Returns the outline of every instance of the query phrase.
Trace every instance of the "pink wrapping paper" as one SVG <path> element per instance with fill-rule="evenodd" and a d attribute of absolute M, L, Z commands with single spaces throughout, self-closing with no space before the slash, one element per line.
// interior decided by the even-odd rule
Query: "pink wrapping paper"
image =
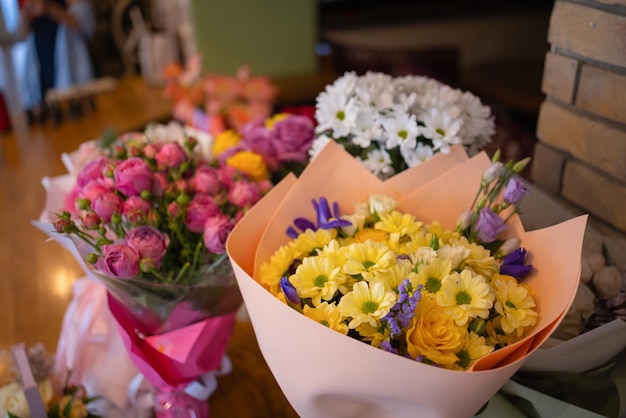
<path fill-rule="evenodd" d="M 156 387 L 163 389 L 185 385 L 207 372 L 219 369 L 222 358 L 226 350 L 234 324 L 236 313 L 212 318 L 166 333 L 155 336 L 144 336 L 141 332 L 141 325 L 131 313 L 119 302 L 109 294 L 107 299 L 109 308 L 118 326 L 122 340 L 133 362 L 148 381 Z"/>
<path fill-rule="evenodd" d="M 410 211 L 424 221 L 438 220 L 444 227 L 451 228 L 460 212 L 470 204 L 489 159 L 483 153 L 473 159 L 438 157 L 403 173 L 400 181 L 393 179 L 384 183 L 373 176 L 332 141 L 298 178 L 288 176 L 243 218 L 231 233 L 227 243 L 227 249 L 262 352 L 284 393 L 299 414 L 306 417 L 472 417 L 519 368 L 530 353 L 537 349 L 556 327 L 571 304 L 578 284 L 580 259 L 586 216 L 579 217 L 550 228 L 525 233 L 519 221 L 513 226 L 531 255 L 535 271 L 528 281 L 536 293 L 540 311 L 538 324 L 527 337 L 515 344 L 485 357 L 475 365 L 473 371 L 454 371 L 437 368 L 396 356 L 335 332 L 305 317 L 282 303 L 254 280 L 255 271 L 281 245 L 289 241 L 284 231 L 296 216 L 309 216 L 310 199 L 322 196 L 338 201 L 342 209 L 350 210 L 355 202 L 364 200 L 368 194 L 384 192 L 397 199 L 402 209 Z M 435 179 L 431 174 L 432 169 L 438 173 Z"/>

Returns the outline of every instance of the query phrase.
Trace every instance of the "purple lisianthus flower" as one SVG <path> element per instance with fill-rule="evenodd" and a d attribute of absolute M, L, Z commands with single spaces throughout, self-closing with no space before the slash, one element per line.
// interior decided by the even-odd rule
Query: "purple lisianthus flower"
<path fill-rule="evenodd" d="M 504 258 L 500 267 L 500 273 L 502 274 L 511 276 L 517 279 L 523 278 L 529 274 L 533 269 L 533 267 L 531 264 L 525 265 L 525 261 L 527 252 L 525 248 L 518 248 L 512 252 Z"/>
<path fill-rule="evenodd" d="M 515 205 L 519 203 L 522 199 L 525 196 L 529 193 L 524 182 L 517 177 L 512 177 L 508 182 L 503 195 L 504 201 L 511 205 Z"/>
<path fill-rule="evenodd" d="M 478 239 L 483 243 L 489 243 L 494 241 L 499 233 L 505 229 L 505 225 L 504 220 L 489 207 L 484 207 L 479 212 L 475 227 L 478 234 Z"/>
<path fill-rule="evenodd" d="M 140 257 L 139 253 L 133 248 L 125 244 L 112 244 L 103 246 L 103 257 L 98 260 L 96 267 L 110 276 L 122 279 L 129 279 L 140 273 L 139 263 Z"/>
<path fill-rule="evenodd" d="M 127 245 L 135 249 L 139 254 L 141 258 L 148 258 L 153 260 L 157 266 L 165 254 L 169 243 L 169 237 L 152 226 L 144 225 L 131 229 L 125 239 Z"/>
<path fill-rule="evenodd" d="M 114 170 L 114 177 L 118 190 L 127 196 L 140 195 L 143 190 L 152 190 L 152 182 L 153 174 L 150 168 L 143 159 L 136 157 L 132 157 L 120 163 Z"/>

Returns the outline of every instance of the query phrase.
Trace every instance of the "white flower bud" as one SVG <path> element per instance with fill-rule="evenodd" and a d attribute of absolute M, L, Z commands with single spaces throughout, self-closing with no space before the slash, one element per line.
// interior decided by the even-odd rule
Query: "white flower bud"
<path fill-rule="evenodd" d="M 483 183 L 487 184 L 493 181 L 499 177 L 503 174 L 505 170 L 503 164 L 499 162 L 494 162 L 486 169 L 483 175 Z"/>
<path fill-rule="evenodd" d="M 368 201 L 371 214 L 378 214 L 378 216 L 388 213 L 395 209 L 398 203 L 392 198 L 386 195 L 378 194 L 376 195 L 371 195 Z"/>
<path fill-rule="evenodd" d="M 339 218 L 350 221 L 352 224 L 351 226 L 341 227 L 342 232 L 349 237 L 353 237 L 356 233 L 358 231 L 362 229 L 365 223 L 366 217 L 361 214 L 355 214 L 351 215 L 344 215 Z"/>
<path fill-rule="evenodd" d="M 497 253 L 496 258 L 501 258 L 505 257 L 519 247 L 521 242 L 519 238 L 515 237 L 512 237 L 505 241 L 500 248 Z"/>
<path fill-rule="evenodd" d="M 473 211 L 470 209 L 466 209 L 465 211 L 461 213 L 456 222 L 455 226 L 455 230 L 460 231 L 462 231 L 466 229 L 470 226 L 472 219 L 473 215 Z"/>

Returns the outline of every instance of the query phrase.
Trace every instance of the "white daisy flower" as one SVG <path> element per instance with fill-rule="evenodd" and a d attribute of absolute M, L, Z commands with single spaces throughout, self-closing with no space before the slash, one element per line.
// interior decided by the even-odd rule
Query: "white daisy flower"
<path fill-rule="evenodd" d="M 319 136 L 313 140 L 312 144 L 308 152 L 311 160 L 313 160 L 321 151 L 326 145 L 329 142 L 333 139 L 325 135 L 321 135 Z"/>
<path fill-rule="evenodd" d="M 433 148 L 431 146 L 418 142 L 416 148 L 413 149 L 403 148 L 400 149 L 401 154 L 408 167 L 413 167 L 420 164 L 425 161 L 431 158 L 434 154 Z"/>
<path fill-rule="evenodd" d="M 358 113 L 358 109 L 354 99 L 344 95 L 334 95 L 327 92 L 322 92 L 318 97 L 315 116 L 318 122 L 316 132 L 323 132 L 327 130 L 331 130 L 334 137 L 342 137 L 350 134 L 354 126 Z"/>
<path fill-rule="evenodd" d="M 416 147 L 417 137 L 419 134 L 419 130 L 415 116 L 416 115 L 409 114 L 406 107 L 401 105 L 394 105 L 393 112 L 389 117 L 384 119 L 382 123 L 387 139 L 385 145 L 387 149 L 391 149 L 397 146 L 401 148 L 412 149 Z"/>
<path fill-rule="evenodd" d="M 391 159 L 389 155 L 385 150 L 379 149 L 375 149 L 368 154 L 366 160 L 360 159 L 360 160 L 371 172 L 381 178 L 385 178 L 389 177 L 394 174 L 394 171 L 391 164 Z"/>
<path fill-rule="evenodd" d="M 433 150 L 445 153 L 449 153 L 451 144 L 452 145 L 461 143 L 461 139 L 458 134 L 462 125 L 462 120 L 453 118 L 448 114 L 437 109 L 432 109 L 422 117 L 425 126 L 421 130 L 423 136 L 431 140 L 433 144 Z"/>

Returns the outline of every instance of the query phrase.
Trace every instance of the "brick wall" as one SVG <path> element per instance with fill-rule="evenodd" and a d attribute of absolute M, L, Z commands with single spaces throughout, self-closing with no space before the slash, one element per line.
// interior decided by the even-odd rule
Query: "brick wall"
<path fill-rule="evenodd" d="M 542 88 L 547 97 L 541 106 L 537 128 L 538 142 L 535 147 L 532 174 L 533 181 L 543 189 L 557 195 L 578 208 L 621 232 L 626 232 L 626 0 L 557 0 L 554 4 L 547 37 L 552 49 L 546 54 Z"/>

